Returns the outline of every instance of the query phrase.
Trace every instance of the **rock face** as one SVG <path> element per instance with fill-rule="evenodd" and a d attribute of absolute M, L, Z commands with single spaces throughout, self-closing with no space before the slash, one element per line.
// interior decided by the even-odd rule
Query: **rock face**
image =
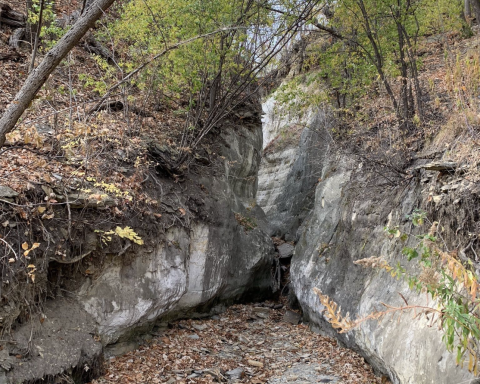
<path fill-rule="evenodd" d="M 324 308 L 311 288 L 318 288 L 341 306 L 343 315 L 349 312 L 352 318 L 360 318 L 382 308 L 380 302 L 400 307 L 405 304 L 399 293 L 412 305 L 428 305 L 425 295 L 420 295 L 409 289 L 407 283 L 393 278 L 386 271 L 364 268 L 354 264 L 355 260 L 372 256 L 382 256 L 393 265 L 405 258 L 401 254 L 402 244 L 385 236 L 384 227 L 397 225 L 404 230 L 410 229 L 410 224 L 404 217 L 420 206 L 421 190 L 417 182 L 410 183 L 408 187 L 365 187 L 365 181 L 370 175 L 348 159 L 336 160 L 322 169 L 322 180 L 316 188 L 314 208 L 299 230 L 301 234 L 292 260 L 291 271 L 293 290 L 304 312 L 304 319 L 317 326 L 324 332 L 338 338 L 347 345 L 359 351 L 376 368 L 390 377 L 395 384 L 415 384 L 469 382 L 473 377 L 467 371 L 456 366 L 454 354 L 447 352 L 441 340 L 442 334 L 434 327 L 428 327 L 426 318 L 412 320 L 413 313 L 407 313 L 380 321 L 366 321 L 357 329 L 346 334 L 337 334 L 325 320 L 322 314 Z"/>
<path fill-rule="evenodd" d="M 404 303 L 399 293 L 405 297 L 409 304 L 428 305 L 426 296 L 416 294 L 403 282 L 392 278 L 387 272 L 364 268 L 354 264 L 355 260 L 372 256 L 383 256 L 394 265 L 405 258 L 401 255 L 401 245 L 385 236 L 384 226 L 397 226 L 410 232 L 411 223 L 404 218 L 428 199 L 421 192 L 429 189 L 416 178 L 406 186 L 401 180 L 398 186 L 374 187 L 385 182 L 369 171 L 365 165 L 345 156 L 339 158 L 329 153 L 330 140 L 325 132 L 335 124 L 324 110 L 293 117 L 282 113 L 273 96 L 264 103 L 264 153 L 259 173 L 258 203 L 264 210 L 272 228 L 273 235 L 297 241 L 291 266 L 291 288 L 303 311 L 304 319 L 321 331 L 339 339 L 345 344 L 361 353 L 377 370 L 390 377 L 395 384 L 413 384 L 470 382 L 472 375 L 455 365 L 455 355 L 446 351 L 441 339 L 443 334 L 434 327 L 428 327 L 426 319 L 412 320 L 413 315 L 409 313 L 379 322 L 365 321 L 359 328 L 347 334 L 338 334 L 322 315 L 323 307 L 312 290 L 315 286 L 340 305 L 344 315 L 349 311 L 351 318 L 360 318 L 382 308 L 380 302 L 400 306 Z M 453 181 L 449 185 L 437 187 L 438 196 L 430 196 L 434 205 L 447 199 L 446 194 L 458 187 Z M 419 164 L 415 171 L 441 172 L 445 168 Z M 429 175 L 426 180 L 436 180 L 435 176 Z M 460 201 L 451 198 L 452 206 Z"/>
<path fill-rule="evenodd" d="M 315 184 L 320 176 L 317 170 L 321 169 L 328 150 L 329 137 L 327 133 L 333 122 L 329 113 L 321 109 L 309 111 L 301 116 L 289 116 L 276 109 L 275 94 L 264 103 L 263 133 L 264 147 L 263 156 L 259 171 L 259 182 L 257 198 L 258 205 L 264 210 L 270 225 L 272 235 L 284 237 L 287 242 L 295 239 L 296 231 L 311 207 L 313 200 Z"/>
<path fill-rule="evenodd" d="M 226 159 L 224 176 L 201 180 L 208 190 L 214 191 L 213 203 L 209 209 L 217 219 L 211 223 L 194 223 L 188 233 L 185 229 L 173 227 L 166 233 L 165 241 L 159 242 L 155 248 L 141 251 L 128 266 L 116 257 L 112 258 L 104 272 L 93 281 L 87 281 L 79 292 L 79 299 L 86 311 L 92 315 L 98 324 L 100 334 L 110 343 L 117 341 L 120 337 L 142 326 L 147 326 L 157 319 L 185 316 L 194 312 L 203 312 L 217 303 L 227 304 L 242 299 L 254 299 L 269 294 L 271 287 L 270 270 L 272 261 L 273 245 L 265 230 L 263 212 L 252 204 L 255 200 L 258 168 L 262 140 L 260 126 L 256 130 L 246 129 L 226 131 L 223 138 L 228 145 L 224 152 Z M 253 230 L 248 230 L 240 225 L 235 218 L 234 213 L 252 220 L 256 226 Z"/>
<path fill-rule="evenodd" d="M 271 269 L 274 249 L 262 210 L 255 205 L 257 186 L 257 176 L 262 146 L 261 124 L 258 119 L 247 125 L 242 123 L 224 131 L 220 139 L 225 143 L 220 150 L 224 160 L 211 169 L 213 173 L 198 177 L 198 182 L 208 193 L 202 204 L 205 214 L 205 220 L 190 223 L 189 228 L 173 226 L 163 234 L 159 233 L 152 246 L 133 247 L 121 255 L 113 254 L 106 256 L 101 268 L 84 277 L 69 300 L 53 301 L 48 305 L 55 307 L 56 301 L 62 308 L 62 313 L 71 311 L 73 324 L 78 318 L 82 325 L 70 325 L 82 331 L 82 340 L 88 339 L 80 349 L 69 354 L 68 345 L 63 345 L 54 362 L 41 371 L 35 368 L 45 360 L 39 355 L 34 355 L 23 362 L 13 361 L 13 369 L 7 373 L 6 380 L 13 382 L 40 379 L 45 375 L 55 376 L 80 364 L 91 364 L 87 357 L 97 358 L 102 347 L 113 343 L 126 341 L 143 332 L 148 332 L 157 323 L 181 317 L 207 315 L 233 302 L 245 300 L 261 300 L 272 293 Z M 58 324 L 57 316 L 53 308 L 45 319 L 45 324 Z M 40 327 L 36 335 L 41 340 L 50 340 L 47 327 Z M 31 332 L 28 323 L 14 334 L 19 335 Z M 34 340 L 44 351 L 50 347 Z M 23 345 L 21 340 L 18 349 Z"/>
<path fill-rule="evenodd" d="M 79 299 L 87 312 L 91 314 L 98 324 L 98 330 L 106 343 L 115 342 L 122 336 L 143 326 L 147 326 L 160 317 L 171 317 L 185 316 L 202 307 L 217 303 L 228 303 L 249 296 L 253 298 L 255 292 L 267 293 L 271 285 L 268 272 L 271 265 L 271 247 L 268 236 L 258 230 L 252 233 L 247 233 L 233 221 L 217 227 L 200 224 L 194 225 L 189 233 L 180 229 L 172 229 L 167 234 L 167 242 L 159 245 L 149 253 L 143 252 L 135 258 L 127 267 L 113 257 L 107 270 L 94 281 L 85 283 L 79 293 Z"/>

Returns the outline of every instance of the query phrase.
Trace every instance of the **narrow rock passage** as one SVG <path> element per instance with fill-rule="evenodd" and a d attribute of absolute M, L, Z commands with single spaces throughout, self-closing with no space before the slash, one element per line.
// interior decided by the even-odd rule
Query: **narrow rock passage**
<path fill-rule="evenodd" d="M 108 360 L 106 375 L 92 382 L 95 384 L 120 383 L 210 383 L 217 382 L 262 384 L 267 383 L 277 384 L 324 383 L 340 384 L 355 383 L 363 384 L 383 383 L 382 379 L 375 376 L 362 357 L 350 350 L 340 347 L 334 339 L 320 336 L 310 331 L 306 325 L 295 325 L 284 321 L 285 309 L 272 309 L 273 304 L 265 303 L 263 307 L 248 305 L 238 305 L 230 307 L 225 313 L 206 320 L 184 320 L 173 323 L 173 327 L 140 348 L 125 355 Z"/>

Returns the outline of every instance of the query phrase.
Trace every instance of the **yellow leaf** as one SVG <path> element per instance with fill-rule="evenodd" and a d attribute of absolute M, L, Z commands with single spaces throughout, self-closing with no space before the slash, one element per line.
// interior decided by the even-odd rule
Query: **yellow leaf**
<path fill-rule="evenodd" d="M 40 245 L 40 243 L 34 243 L 32 246 L 31 250 L 38 248 Z"/>
<path fill-rule="evenodd" d="M 26 257 L 26 255 L 27 257 L 30 252 L 30 250 L 26 250 L 24 253 L 25 258 Z"/>
<path fill-rule="evenodd" d="M 41 214 L 45 212 L 46 208 L 47 207 L 43 207 L 41 206 L 37 208 L 38 212 Z"/>
<path fill-rule="evenodd" d="M 35 269 L 36 268 L 35 265 L 31 264 L 30 263 L 27 267 L 27 268 L 31 268 Z"/>
<path fill-rule="evenodd" d="M 471 293 L 472 300 L 475 300 L 476 298 L 476 296 L 478 285 L 476 282 L 473 282 L 471 288 L 470 295 Z"/>
<path fill-rule="evenodd" d="M 26 250 L 30 247 L 28 247 L 28 243 L 26 242 L 25 241 L 22 245 L 22 249 L 25 250 Z"/>

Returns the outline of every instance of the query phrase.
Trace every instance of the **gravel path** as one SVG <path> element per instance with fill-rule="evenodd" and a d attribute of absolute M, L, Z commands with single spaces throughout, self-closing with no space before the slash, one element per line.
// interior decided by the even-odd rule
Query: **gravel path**
<path fill-rule="evenodd" d="M 106 374 L 91 384 L 130 383 L 162 383 L 175 384 L 225 382 L 229 383 L 276 384 L 324 383 L 341 384 L 371 384 L 384 382 L 373 374 L 372 370 L 360 356 L 350 350 L 339 347 L 336 341 L 313 333 L 304 324 L 297 325 L 284 321 L 285 309 L 272 310 L 273 304 L 264 304 L 264 307 L 240 305 L 233 306 L 221 315 L 205 320 L 184 320 L 171 324 L 171 328 L 158 335 L 141 347 L 122 356 L 110 359 L 107 365 Z"/>

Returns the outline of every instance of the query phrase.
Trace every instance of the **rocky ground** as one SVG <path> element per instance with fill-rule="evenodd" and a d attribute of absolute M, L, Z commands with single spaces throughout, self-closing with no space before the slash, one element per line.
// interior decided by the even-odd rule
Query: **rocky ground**
<path fill-rule="evenodd" d="M 300 316 L 273 303 L 265 303 L 254 305 L 237 305 L 230 308 L 223 314 L 203 320 L 183 320 L 169 325 L 168 329 L 158 333 L 139 348 L 124 355 L 108 359 L 105 375 L 91 384 L 126 383 L 199 383 L 228 382 L 260 384 L 265 383 L 279 384 L 288 383 L 296 384 L 305 383 L 334 383 L 339 384 L 356 383 L 361 384 L 386 383 L 385 379 L 375 376 L 370 366 L 358 355 L 350 350 L 340 347 L 334 339 L 323 337 L 310 331 L 307 325 L 299 324 Z"/>

